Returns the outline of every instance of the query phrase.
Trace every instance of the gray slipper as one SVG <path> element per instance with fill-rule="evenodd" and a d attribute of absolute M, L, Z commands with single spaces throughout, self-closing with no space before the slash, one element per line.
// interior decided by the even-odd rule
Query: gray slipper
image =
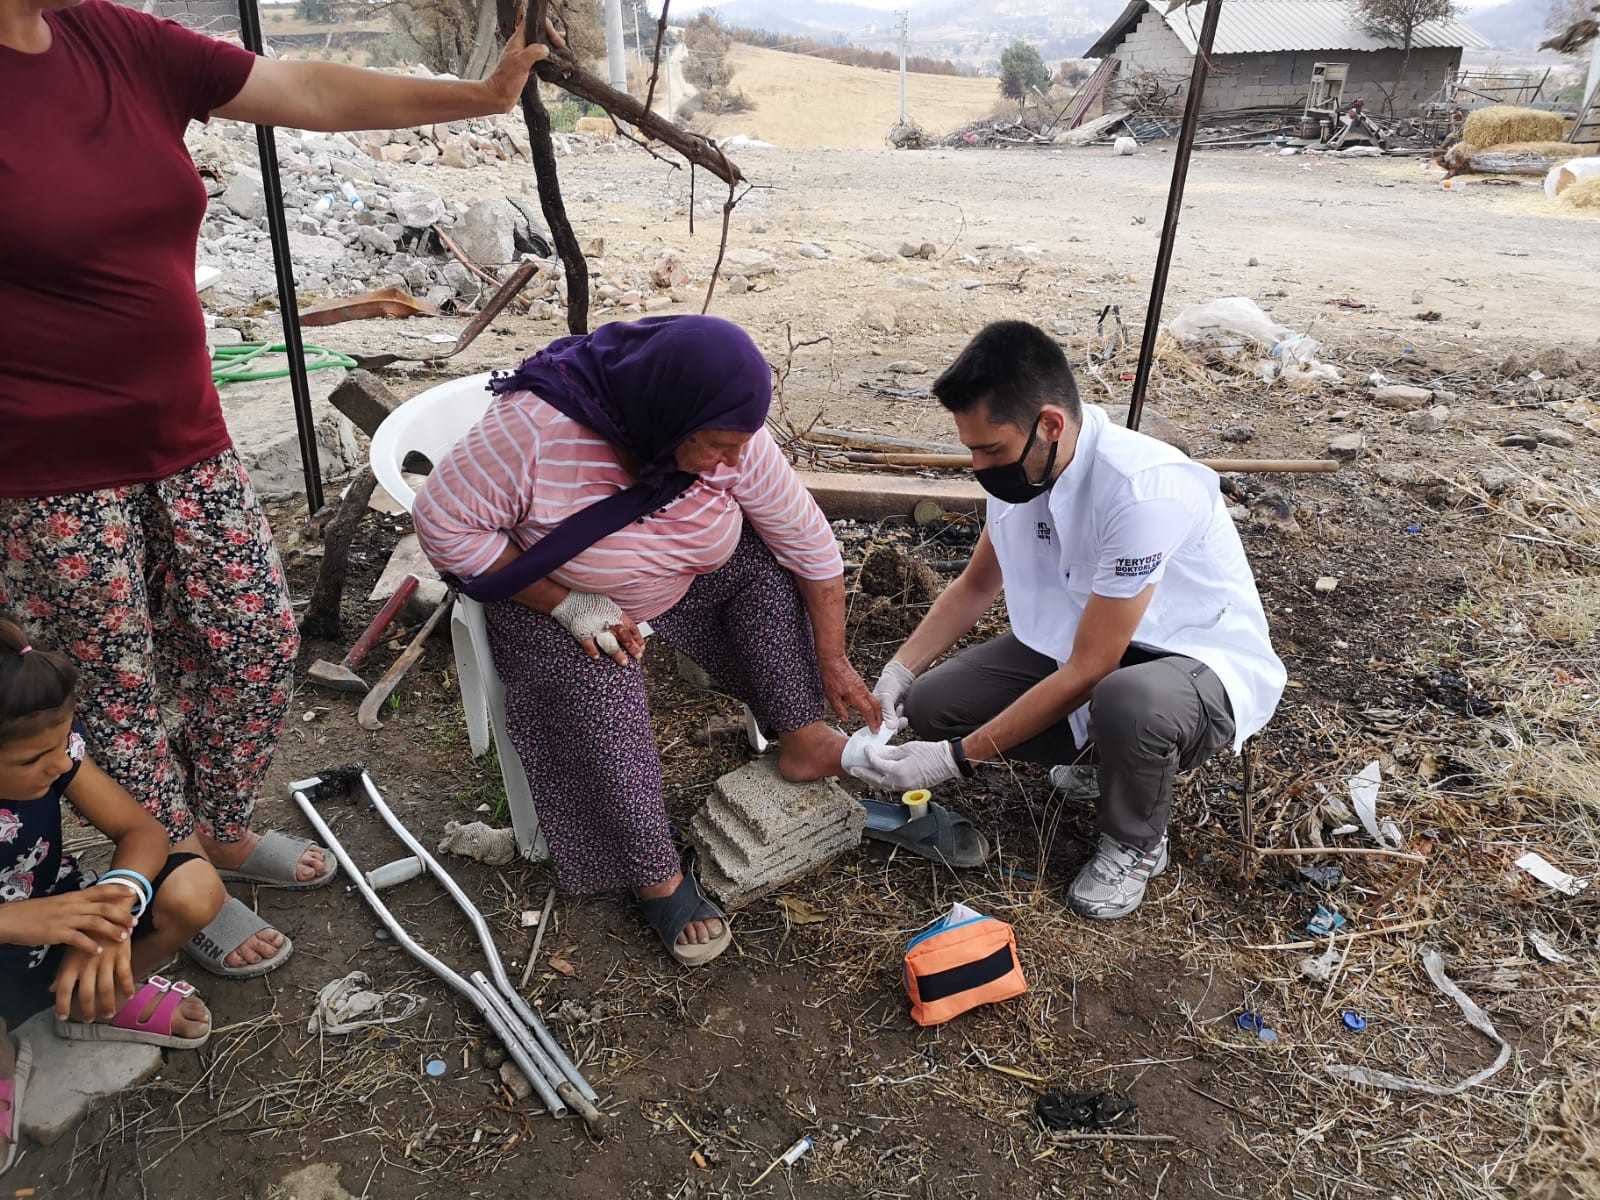
<path fill-rule="evenodd" d="M 861 801 L 869 814 L 863 836 L 898 846 L 918 855 L 954 868 L 973 868 L 982 866 L 989 859 L 990 849 L 987 839 L 965 818 L 952 813 L 937 802 L 929 802 L 927 815 L 909 822 L 902 817 L 904 806 L 872 801 Z"/>
<path fill-rule="evenodd" d="M 184 948 L 185 953 L 205 970 L 225 978 L 244 979 L 257 977 L 273 971 L 287 961 L 293 950 L 293 943 L 285 934 L 283 943 L 276 953 L 268 959 L 246 966 L 229 966 L 223 960 L 252 936 L 273 927 L 237 898 L 230 898 L 210 924 L 200 931 Z"/>
<path fill-rule="evenodd" d="M 338 866 L 332 855 L 325 850 L 326 870 L 321 876 L 302 881 L 296 878 L 296 868 L 306 849 L 315 845 L 308 840 L 296 838 L 275 830 L 264 833 L 257 846 L 239 868 L 231 870 L 218 869 L 218 875 L 225 881 L 247 882 L 284 890 L 311 890 L 327 885 L 338 872 Z"/>
<path fill-rule="evenodd" d="M 692 857 L 683 866 L 683 880 L 672 895 L 656 899 L 636 898 L 640 910 L 657 935 L 666 951 L 680 964 L 691 967 L 705 965 L 723 953 L 732 943 L 731 925 L 726 913 L 705 895 L 695 874 Z M 676 939 L 690 922 L 713 920 L 721 920 L 723 927 L 721 934 L 704 944 L 678 944 Z"/>

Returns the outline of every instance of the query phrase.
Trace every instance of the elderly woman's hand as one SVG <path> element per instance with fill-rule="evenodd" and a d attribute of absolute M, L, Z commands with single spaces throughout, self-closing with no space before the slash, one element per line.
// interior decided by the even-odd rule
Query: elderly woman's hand
<path fill-rule="evenodd" d="M 862 678 L 843 654 L 819 656 L 819 664 L 825 698 L 835 715 L 842 721 L 848 721 L 852 710 L 861 716 L 874 731 L 881 725 L 883 710 Z"/>
<path fill-rule="evenodd" d="M 623 612 L 617 604 L 607 596 L 571 590 L 563 600 L 552 609 L 550 615 L 577 639 L 591 658 L 598 658 L 602 652 L 624 667 L 643 656 L 644 640 L 635 622 Z"/>

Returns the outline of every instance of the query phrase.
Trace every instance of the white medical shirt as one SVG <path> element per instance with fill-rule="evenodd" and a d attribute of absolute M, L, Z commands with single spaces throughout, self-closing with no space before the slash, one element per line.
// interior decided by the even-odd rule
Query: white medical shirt
<path fill-rule="evenodd" d="M 1072 461 L 1049 491 L 1022 505 L 988 500 L 988 530 L 999 559 L 1012 631 L 1028 647 L 1065 664 L 1090 594 L 1127 599 L 1155 584 L 1154 596 L 1132 638 L 1141 645 L 1198 659 L 1218 675 L 1230 700 L 1236 726 L 1235 751 L 1270 719 L 1286 684 L 1286 670 L 1271 647 L 1265 614 L 1243 546 L 1221 497 L 1216 474 L 1165 443 L 1114 424 L 1099 406 L 1083 405 L 1083 425 Z M 1089 742 L 1087 704 L 1070 714 L 1070 725 L 1080 746 Z"/>

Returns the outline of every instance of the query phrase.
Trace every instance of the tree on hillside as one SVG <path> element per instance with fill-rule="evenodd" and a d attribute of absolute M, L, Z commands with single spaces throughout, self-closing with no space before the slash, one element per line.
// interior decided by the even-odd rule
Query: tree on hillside
<path fill-rule="evenodd" d="M 1458 7 L 1454 0 L 1358 0 L 1358 9 L 1363 23 L 1375 36 L 1391 38 L 1400 42 L 1404 54 L 1399 74 L 1401 81 L 1405 79 L 1417 29 L 1430 22 L 1450 19 L 1458 14 Z"/>
<path fill-rule="evenodd" d="M 684 27 L 683 38 L 686 49 L 684 75 L 687 81 L 699 91 L 698 107 L 712 113 L 744 111 L 750 107 L 747 97 L 731 89 L 732 71 L 727 56 L 732 44 L 732 35 L 710 11 L 702 11 Z"/>
<path fill-rule="evenodd" d="M 1033 45 L 1022 41 L 1015 41 L 1003 51 L 1000 61 L 1000 83 L 1002 94 L 1023 104 L 1031 91 L 1046 89 L 1050 85 L 1051 76 L 1038 51 Z"/>

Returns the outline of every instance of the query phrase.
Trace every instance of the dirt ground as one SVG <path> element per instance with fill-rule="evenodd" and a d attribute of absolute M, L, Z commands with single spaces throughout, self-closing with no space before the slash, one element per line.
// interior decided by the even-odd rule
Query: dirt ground
<path fill-rule="evenodd" d="M 483 1061 L 490 1042 L 472 1013 L 377 933 L 377 921 L 341 884 L 315 895 L 247 894 L 298 946 L 287 969 L 249 984 L 194 977 L 217 1012 L 213 1042 L 12 1171 L 7 1186 L 60 1197 L 258 1196 L 307 1163 L 336 1169 L 349 1195 L 391 1200 L 438 1196 L 1197 1197 L 1592 1197 L 1600 1193 L 1600 983 L 1596 899 L 1551 893 L 1511 865 L 1530 848 L 1579 877 L 1600 873 L 1597 631 L 1600 627 L 1600 439 L 1577 420 L 1600 397 L 1594 224 L 1555 214 L 1524 189 L 1445 189 L 1422 164 L 1208 155 L 1196 159 L 1166 311 L 1215 296 L 1246 295 L 1327 343 L 1345 383 L 1310 393 L 1267 386 L 1201 354 L 1163 359 L 1153 397 L 1201 455 L 1320 456 L 1333 435 L 1362 430 L 1367 449 L 1339 474 L 1228 479 L 1291 688 L 1260 744 L 1253 799 L 1258 846 L 1321 845 L 1344 779 L 1376 759 L 1385 779 L 1380 805 L 1425 865 L 1362 857 L 1242 860 L 1240 764 L 1218 759 L 1185 782 L 1174 824 L 1173 867 L 1131 919 L 1093 927 L 1070 916 L 1061 895 L 1092 842 L 1093 812 L 1061 801 L 1036 769 L 993 770 L 942 795 L 998 845 L 990 868 L 962 875 L 867 846 L 738 917 L 736 951 L 701 973 L 674 971 L 624 901 L 560 898 L 528 991 L 603 1096 L 613 1129 L 601 1142 L 509 1099 Z M 733 245 L 771 251 L 779 267 L 764 291 L 720 295 L 713 309 L 749 325 L 783 376 L 783 420 L 948 439 L 948 419 L 891 360 L 937 368 L 987 319 L 1021 315 L 1054 330 L 1082 363 L 1104 305 L 1118 305 L 1137 339 L 1171 158 L 1149 148 L 1131 160 L 1100 152 L 766 153 L 742 162 L 760 184 L 735 213 Z M 492 767 L 469 759 L 447 644 L 438 642 L 409 679 L 380 734 L 360 732 L 350 700 L 302 689 L 262 800 L 262 822 L 302 830 L 286 781 L 357 759 L 424 840 L 504 804 Z M 717 197 L 700 187 L 696 238 L 687 238 L 687 180 L 620 154 L 561 160 L 579 236 L 605 235 L 607 277 L 622 277 L 670 246 L 691 264 L 694 305 L 715 255 Z M 905 940 L 957 899 L 1014 923 L 1030 993 L 925 1031 L 909 1022 L 898 971 Z M 671 814 L 681 827 L 719 774 L 749 757 L 739 740 L 703 736 L 735 706 L 681 684 L 656 646 L 649 663 Z M 1446 1084 L 1489 1065 L 1497 1051 L 1429 981 L 1418 962 L 1424 945 L 1441 949 L 1449 975 L 1486 1010 L 1512 1057 L 1491 1083 L 1454 1098 L 1387 1092 L 1333 1079 L 1326 1066 L 1353 1062 Z M 304 1031 L 316 990 L 353 968 L 428 1000 L 423 1012 L 386 1032 L 322 1040 Z M 1047 1088 L 1109 1089 L 1137 1100 L 1139 1141 L 1053 1141 L 1032 1118 L 1036 1095 Z M 543 863 L 495 869 L 450 862 L 487 913 L 514 974 L 528 951 L 518 914 L 539 906 L 554 877 Z M 1372 371 L 1456 393 L 1444 432 L 1418 435 L 1363 395 Z M 839 526 L 847 563 L 887 540 L 952 573 L 972 529 Z M 407 921 L 453 963 L 477 964 L 471 930 L 420 880 L 390 894 Z M 852 592 L 852 655 L 870 679 L 921 610 Z M 1322 902 L 1370 937 L 1343 943 L 1331 983 L 1301 978 L 1305 921 Z M 345 611 L 349 633 L 371 614 L 364 597 L 405 523 L 374 516 L 360 536 Z M 562 330 L 512 319 L 478 342 L 451 374 L 503 366 Z M 367 867 L 401 854 L 365 806 L 329 804 L 338 832 Z M 307 596 L 321 552 L 292 503 L 273 512 L 298 599 Z M 408 344 L 425 327 L 374 322 L 318 331 L 319 342 L 357 352 Z M 516 175 L 412 170 L 417 180 L 468 195 L 520 188 Z M 1125 399 L 1133 358 L 1126 348 L 1083 382 L 1087 399 Z M 1553 428 L 1572 435 L 1571 447 L 1500 448 L 1502 436 Z M 753 1180 L 800 1135 L 817 1146 L 797 1167 Z M 904 241 L 936 243 L 935 260 L 866 261 Z M 1247 1008 L 1278 1031 L 1270 1045 L 1235 1027 Z M 1547 963 L 1528 947 L 1536 930 L 1574 961 Z M 1304 864 L 1342 867 L 1338 880 L 1298 875 Z M 1248 423 L 1248 444 L 1223 443 L 1221 429 Z M 393 377 L 407 395 L 439 376 Z M 343 647 L 308 643 L 302 665 Z"/>

